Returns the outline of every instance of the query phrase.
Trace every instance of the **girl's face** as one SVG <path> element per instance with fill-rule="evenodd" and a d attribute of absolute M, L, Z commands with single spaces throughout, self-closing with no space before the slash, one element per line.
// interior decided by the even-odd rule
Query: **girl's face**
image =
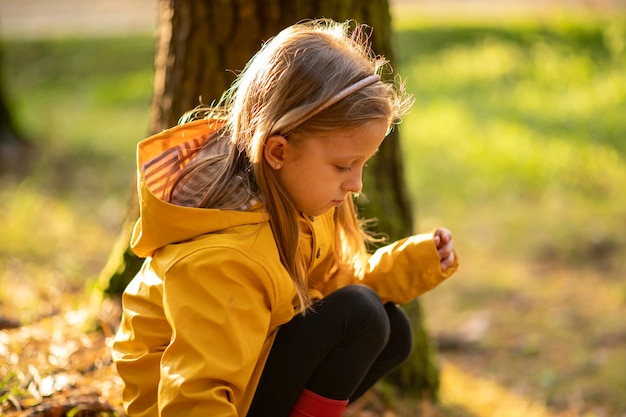
<path fill-rule="evenodd" d="M 281 152 L 277 153 L 281 158 L 278 176 L 298 209 L 306 215 L 318 216 L 341 204 L 354 193 L 362 192 L 362 172 L 366 163 L 377 151 L 387 133 L 388 124 L 386 119 L 377 119 L 360 127 L 326 132 L 304 136 L 295 140 L 284 140 Z"/>

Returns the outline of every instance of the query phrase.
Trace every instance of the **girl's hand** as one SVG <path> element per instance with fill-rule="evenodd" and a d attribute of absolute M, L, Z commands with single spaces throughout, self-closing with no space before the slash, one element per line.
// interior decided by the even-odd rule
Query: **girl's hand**
<path fill-rule="evenodd" d="M 455 258 L 453 249 L 452 234 L 448 229 L 442 228 L 437 228 L 434 234 L 433 239 L 437 249 L 440 259 L 441 269 L 445 272 L 449 267 L 453 265 Z"/>

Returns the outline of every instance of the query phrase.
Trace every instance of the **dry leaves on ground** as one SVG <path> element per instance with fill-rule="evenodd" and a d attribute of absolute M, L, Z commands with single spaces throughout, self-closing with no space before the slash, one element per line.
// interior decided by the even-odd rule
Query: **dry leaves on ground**
<path fill-rule="evenodd" d="M 102 309 L 98 323 L 101 329 L 94 330 L 94 321 L 87 310 L 75 311 L 46 318 L 29 326 L 0 330 L 0 415 L 11 417 L 114 417 L 121 417 L 125 415 L 121 407 L 121 393 L 122 381 L 113 367 L 110 349 L 113 333 L 111 324 L 118 322 L 119 306 L 113 302 Z M 375 388 L 350 407 L 345 415 L 353 417 L 400 417 L 381 397 Z M 429 412 L 428 404 L 422 404 L 422 416 L 440 416 L 435 412 Z"/>
<path fill-rule="evenodd" d="M 87 311 L 77 311 L 46 318 L 29 326 L 0 331 L 0 414 L 9 416 L 50 417 L 70 416 L 74 417 L 123 415 L 119 406 L 120 402 L 121 380 L 113 368 L 110 353 L 111 332 L 105 324 L 103 330 L 86 330 L 87 323 L 94 323 L 90 319 Z"/>

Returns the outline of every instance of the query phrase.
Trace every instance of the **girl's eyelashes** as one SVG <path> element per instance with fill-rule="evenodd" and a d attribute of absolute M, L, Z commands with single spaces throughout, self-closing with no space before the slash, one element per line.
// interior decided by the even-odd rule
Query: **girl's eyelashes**
<path fill-rule="evenodd" d="M 353 165 L 347 166 L 339 165 L 335 165 L 336 169 L 340 172 L 343 173 L 347 173 L 352 171 L 353 169 Z M 364 165 L 363 163 L 363 167 L 367 167 L 368 166 L 366 162 Z"/>
<path fill-rule="evenodd" d="M 347 167 L 336 165 L 337 170 L 342 173 L 346 173 L 351 171 L 352 168 L 351 167 Z"/>

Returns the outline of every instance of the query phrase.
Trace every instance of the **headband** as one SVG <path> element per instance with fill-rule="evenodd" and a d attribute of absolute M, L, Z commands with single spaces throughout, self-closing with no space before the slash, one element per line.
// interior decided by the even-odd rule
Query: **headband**
<path fill-rule="evenodd" d="M 298 120 L 277 130 L 283 135 L 285 135 L 290 132 L 298 126 L 319 113 L 348 96 L 364 88 L 381 80 L 380 76 L 376 74 L 372 74 L 343 89 L 329 99 L 320 106 L 310 111 Z M 276 125 L 280 125 L 280 118 L 276 123 Z"/>

